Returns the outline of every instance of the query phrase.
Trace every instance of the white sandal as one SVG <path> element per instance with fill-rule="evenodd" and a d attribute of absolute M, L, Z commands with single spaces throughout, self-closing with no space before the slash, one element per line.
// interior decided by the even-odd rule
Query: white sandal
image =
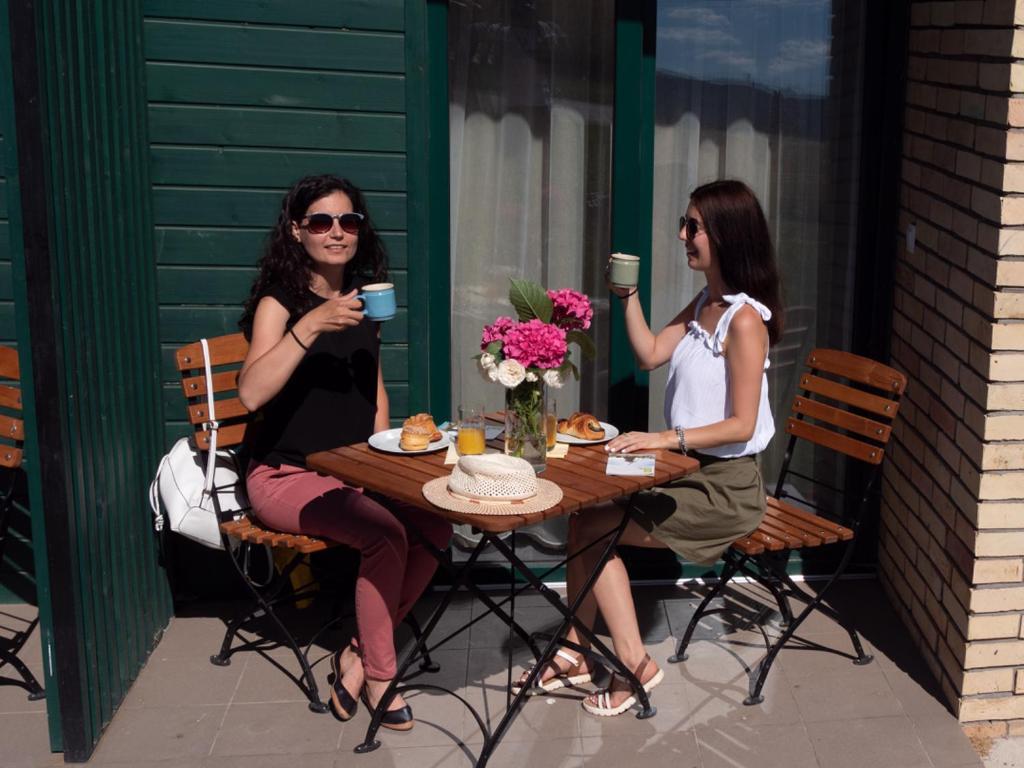
<path fill-rule="evenodd" d="M 541 680 L 535 683 L 535 687 L 539 688 L 546 692 L 552 692 L 563 688 L 591 682 L 593 676 L 589 671 L 576 674 L 570 674 L 571 670 L 580 667 L 584 660 L 583 656 L 575 657 L 560 648 L 555 655 L 569 662 L 569 671 L 564 672 L 555 665 L 554 660 L 549 659 L 541 664 L 550 665 L 557 670 L 557 674 L 545 680 Z M 511 688 L 512 694 L 518 694 L 527 678 L 534 668 L 532 667 L 524 673 L 519 680 L 513 683 Z"/>
<path fill-rule="evenodd" d="M 612 706 L 611 702 L 613 690 L 613 684 L 616 678 L 614 673 L 608 687 L 594 693 L 597 704 L 592 704 L 588 701 L 589 697 L 582 701 L 583 708 L 590 714 L 603 717 L 616 716 L 625 712 L 637 703 L 637 697 L 634 692 L 617 706 Z M 660 669 L 646 682 L 641 684 L 645 692 L 649 692 L 664 680 L 664 671 Z M 634 671 L 634 676 L 639 680 L 648 663 L 652 661 L 648 653 Z"/>

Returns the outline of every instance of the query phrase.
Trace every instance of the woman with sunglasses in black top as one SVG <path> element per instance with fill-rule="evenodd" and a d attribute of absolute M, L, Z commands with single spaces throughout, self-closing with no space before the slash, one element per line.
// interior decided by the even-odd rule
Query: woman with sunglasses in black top
<path fill-rule="evenodd" d="M 356 588 L 357 635 L 332 657 L 331 707 L 338 719 L 347 720 L 355 713 L 359 695 L 375 707 L 396 672 L 394 629 L 422 593 L 436 568 L 436 560 L 406 529 L 414 525 L 436 548 L 446 547 L 452 528 L 438 517 L 388 499 L 377 498 L 305 468 L 305 457 L 310 453 L 364 441 L 389 426 L 389 405 L 380 365 L 380 325 L 365 317 L 357 295 L 362 285 L 387 280 L 387 257 L 359 189 L 346 179 L 325 175 L 302 178 L 285 194 L 276 226 L 271 234 L 240 323 L 251 345 L 239 377 L 239 397 L 248 410 L 261 412 L 246 438 L 251 457 L 247 475 L 247 488 L 254 513 L 267 526 L 285 532 L 312 535 L 338 541 L 361 552 Z M 410 708 L 396 695 L 381 725 L 407 731 L 414 723 Z"/>

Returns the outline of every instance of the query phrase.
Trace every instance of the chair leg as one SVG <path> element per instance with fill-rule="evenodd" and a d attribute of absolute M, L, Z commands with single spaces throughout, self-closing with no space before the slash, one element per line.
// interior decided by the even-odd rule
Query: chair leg
<path fill-rule="evenodd" d="M 708 613 L 707 606 L 724 591 L 725 587 L 739 568 L 739 562 L 727 556 L 723 570 L 718 582 L 704 598 L 695 612 L 677 648 L 676 653 L 668 658 L 668 663 L 677 663 L 687 660 L 688 656 L 686 651 L 698 624 L 701 618 Z"/>
<path fill-rule="evenodd" d="M 16 654 L 6 649 L 0 648 L 0 661 L 13 667 L 19 674 L 23 680 L 22 686 L 28 691 L 28 700 L 33 701 L 45 698 L 45 692 L 27 666 L 18 658 Z"/>
<path fill-rule="evenodd" d="M 797 589 L 786 572 L 785 568 L 790 550 L 786 550 L 784 559 L 779 557 L 777 553 L 765 553 L 756 557 L 755 560 L 764 575 L 760 583 L 771 592 L 779 608 L 781 616 L 780 627 L 786 627 L 793 621 L 793 613 L 785 589 L 787 585 L 792 589 Z"/>
<path fill-rule="evenodd" d="M 849 634 L 857 656 L 853 663 L 859 665 L 865 665 L 873 661 L 873 656 L 864 652 L 859 636 L 854 629 L 841 619 L 835 611 L 822 603 L 824 596 L 845 570 L 853 554 L 853 540 L 846 543 L 846 549 L 836 570 L 816 596 L 807 600 L 807 605 L 793 620 L 774 644 L 758 666 L 756 680 L 749 697 L 743 702 L 748 705 L 759 704 L 763 702 L 762 690 L 771 667 L 778 654 L 810 613 L 817 609 L 824 609 L 826 613 L 837 620 Z"/>

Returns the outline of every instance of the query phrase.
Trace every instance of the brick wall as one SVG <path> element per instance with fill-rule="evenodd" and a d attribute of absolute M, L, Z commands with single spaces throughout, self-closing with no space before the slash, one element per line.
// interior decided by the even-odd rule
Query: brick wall
<path fill-rule="evenodd" d="M 893 360 L 911 379 L 884 474 L 880 560 L 885 586 L 962 723 L 996 722 L 995 732 L 1024 728 L 1024 337 L 1024 0 L 981 0 L 966 2 L 912 2 L 903 144 L 900 221 L 893 323 Z M 906 232 L 916 228 L 916 243 L 910 248 Z"/>

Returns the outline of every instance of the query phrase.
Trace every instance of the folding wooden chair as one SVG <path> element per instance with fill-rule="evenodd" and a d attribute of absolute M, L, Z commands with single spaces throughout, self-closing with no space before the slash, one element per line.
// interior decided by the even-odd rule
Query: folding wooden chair
<path fill-rule="evenodd" d="M 20 372 L 17 351 L 11 348 L 0 346 L 0 380 L 7 381 L 0 386 L 0 486 L 0 564 L 2 562 L 14 505 L 14 497 L 23 456 L 24 422 L 14 414 L 20 415 L 22 408 L 21 393 L 19 388 Z M 38 700 L 45 697 L 45 692 L 32 673 L 16 654 L 27 638 L 27 632 L 18 632 L 10 641 L 9 646 L 0 646 L 0 663 L 9 665 L 18 672 L 22 679 L 21 685 L 29 692 L 28 700 Z"/>
<path fill-rule="evenodd" d="M 316 583 L 297 589 L 290 589 L 290 575 L 309 555 L 337 546 L 337 542 L 323 538 L 285 533 L 265 528 L 248 510 L 220 510 L 220 496 L 216 491 L 211 495 L 216 505 L 224 548 L 253 598 L 248 608 L 228 623 L 219 652 L 211 656 L 211 663 L 220 666 L 227 666 L 234 651 L 256 647 L 252 642 L 232 647 L 241 627 L 265 615 L 272 620 L 300 664 L 302 674 L 297 683 L 309 699 L 309 709 L 325 713 L 329 707 L 320 699 L 317 685 L 308 660 L 308 652 L 320 633 L 315 634 L 304 650 L 274 609 L 277 605 L 302 603 L 320 591 Z M 245 467 L 237 451 L 242 444 L 253 416 L 236 396 L 238 375 L 248 350 L 248 343 L 242 333 L 206 339 L 211 368 L 217 432 L 216 451 L 228 453 L 235 463 L 240 483 L 244 483 Z M 175 357 L 187 406 L 188 421 L 194 428 L 193 441 L 201 452 L 210 451 L 212 427 L 207 396 L 207 383 L 202 342 L 195 342 L 177 349 Z M 292 556 L 278 575 L 270 564 L 270 579 L 256 578 L 252 552 L 263 550 L 264 544 L 275 550 L 291 551 Z M 424 671 L 436 671 L 440 668 L 426 654 L 419 667 Z M 405 620 L 416 637 L 421 629 L 410 613 Z M 342 616 L 333 616 L 329 624 L 337 622 Z"/>
<path fill-rule="evenodd" d="M 906 383 L 906 377 L 895 369 L 847 352 L 815 348 L 806 359 L 807 370 L 800 378 L 800 393 L 795 396 L 785 430 L 790 438 L 773 496 L 769 496 L 767 513 L 756 531 L 732 544 L 723 557 L 725 563 L 718 583 L 704 598 L 691 620 L 671 662 L 685 661 L 687 648 L 702 617 L 729 609 L 708 609 L 736 573 L 744 573 L 769 590 L 781 609 L 783 633 L 772 643 L 761 626 L 768 651 L 751 675 L 752 684 L 745 705 L 762 703 L 762 690 L 775 658 L 812 611 L 821 610 L 848 631 L 856 656 L 854 664 L 868 664 L 873 657 L 865 653 L 856 630 L 822 599 L 850 563 L 857 534 L 868 512 L 870 499 L 879 478 L 884 452 Z M 835 451 L 863 464 L 865 471 L 847 473 L 859 487 L 838 488 L 792 469 L 794 450 L 799 445 Z M 813 598 L 797 586 L 785 570 L 791 551 L 805 552 L 832 546 L 840 550 L 836 567 Z M 800 494 L 795 487 L 802 480 L 805 488 L 823 487 L 841 500 L 832 511 L 816 501 L 818 494 Z M 789 601 L 792 597 L 805 604 L 802 611 L 794 616 Z"/>

